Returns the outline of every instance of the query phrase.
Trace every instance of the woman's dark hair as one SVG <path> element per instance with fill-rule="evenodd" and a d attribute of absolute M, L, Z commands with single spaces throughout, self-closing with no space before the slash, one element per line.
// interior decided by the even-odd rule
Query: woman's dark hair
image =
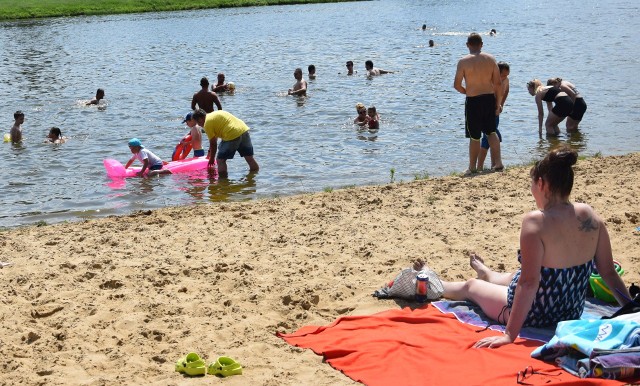
<path fill-rule="evenodd" d="M 529 175 L 535 180 L 541 178 L 549 185 L 549 191 L 553 194 L 557 194 L 563 197 L 568 197 L 572 190 L 574 178 L 574 174 L 572 166 L 576 163 L 578 157 L 577 152 L 566 146 L 562 146 L 549 152 L 545 158 L 537 162 L 532 168 Z"/>

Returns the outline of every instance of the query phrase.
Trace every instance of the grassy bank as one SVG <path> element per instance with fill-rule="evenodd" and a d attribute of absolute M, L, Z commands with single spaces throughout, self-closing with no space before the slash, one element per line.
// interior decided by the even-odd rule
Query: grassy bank
<path fill-rule="evenodd" d="M 338 2 L 345 0 L 98 0 L 0 0 L 0 20 L 7 20 L 70 16 L 116 14 L 164 11 L 188 10 L 197 9 L 275 5 Z"/>

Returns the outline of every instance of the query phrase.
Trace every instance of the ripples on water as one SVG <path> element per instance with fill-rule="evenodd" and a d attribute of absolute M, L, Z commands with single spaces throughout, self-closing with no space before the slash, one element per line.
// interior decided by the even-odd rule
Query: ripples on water
<path fill-rule="evenodd" d="M 556 3 L 554 12 L 537 3 L 418 1 L 386 1 L 210 10 L 169 13 L 68 18 L 0 23 L 0 96 L 0 116 L 7 133 L 16 109 L 26 112 L 23 146 L 0 146 L 0 226 L 12 226 L 44 220 L 50 222 L 126 213 L 134 210 L 203 202 L 252 199 L 352 185 L 389 182 L 392 167 L 397 180 L 411 180 L 416 175 L 443 175 L 466 168 L 467 143 L 463 136 L 463 97 L 452 88 L 456 61 L 467 52 L 465 43 L 468 32 L 498 29 L 497 37 L 485 36 L 484 50 L 511 64 L 511 92 L 500 125 L 504 136 L 503 157 L 507 165 L 526 162 L 545 153 L 554 142 L 537 139 L 536 106 L 523 85 L 532 77 L 561 76 L 577 84 L 589 104 L 580 135 L 559 138 L 585 153 L 619 154 L 639 150 L 639 99 L 630 83 L 638 73 L 638 7 L 634 1 L 597 2 L 593 0 Z M 111 181 L 106 177 L 101 160 L 113 157 L 125 162 L 130 156 L 126 141 L 135 135 L 156 154 L 168 159 L 175 144 L 187 130 L 180 124 L 202 75 L 213 81 L 220 70 L 237 85 L 236 95 L 221 95 L 222 106 L 249 124 L 261 172 L 248 177 L 243 159 L 230 160 L 230 180 L 214 181 L 206 175 L 176 175 L 148 180 Z M 379 133 L 358 130 L 351 125 L 357 101 L 376 106 L 382 117 Z M 316 64 L 318 78 L 309 82 L 309 97 L 301 99 L 284 95 L 293 82 L 293 68 Z M 72 140 L 62 145 L 42 144 L 49 127 L 56 125 Z M 397 73 L 370 79 L 362 76 L 366 59 Z M 105 88 L 107 104 L 104 109 L 83 106 L 99 86 Z M 344 76 L 346 60 L 354 60 L 357 76 Z M 426 47 L 429 39 L 435 40 L 436 48 Z M 425 22 L 429 28 L 424 32 L 419 29 Z"/>

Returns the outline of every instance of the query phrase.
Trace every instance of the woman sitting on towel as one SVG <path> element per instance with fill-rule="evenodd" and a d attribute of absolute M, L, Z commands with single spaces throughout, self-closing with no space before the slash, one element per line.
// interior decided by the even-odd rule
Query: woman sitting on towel
<path fill-rule="evenodd" d="M 504 335 L 484 338 L 476 343 L 475 347 L 497 347 L 514 342 L 523 326 L 539 327 L 556 325 L 559 321 L 578 319 L 583 311 L 593 263 L 619 303 L 623 305 L 628 302 L 629 292 L 614 267 L 610 239 L 604 222 L 588 204 L 569 202 L 574 178 L 573 166 L 577 160 L 577 153 L 566 146 L 552 151 L 542 160 L 537 162 L 531 169 L 531 192 L 539 209 L 525 214 L 521 228 L 519 258 L 522 267 L 514 273 L 501 273 L 490 270 L 479 256 L 472 253 L 470 257 L 471 266 L 477 273 L 477 278 L 462 282 L 443 282 L 444 297 L 455 300 L 469 300 L 479 305 L 489 317 L 507 326 Z"/>

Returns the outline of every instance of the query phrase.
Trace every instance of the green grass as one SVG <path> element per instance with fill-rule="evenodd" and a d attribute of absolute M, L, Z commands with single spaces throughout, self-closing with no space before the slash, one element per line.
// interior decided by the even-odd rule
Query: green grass
<path fill-rule="evenodd" d="M 414 180 L 426 180 L 430 178 L 429 173 L 425 171 L 421 173 L 418 173 L 414 174 Z"/>
<path fill-rule="evenodd" d="M 39 18 L 69 16 L 115 14 L 168 11 L 255 6 L 338 2 L 346 0 L 0 0 L 0 20 L 28 19 Z"/>

